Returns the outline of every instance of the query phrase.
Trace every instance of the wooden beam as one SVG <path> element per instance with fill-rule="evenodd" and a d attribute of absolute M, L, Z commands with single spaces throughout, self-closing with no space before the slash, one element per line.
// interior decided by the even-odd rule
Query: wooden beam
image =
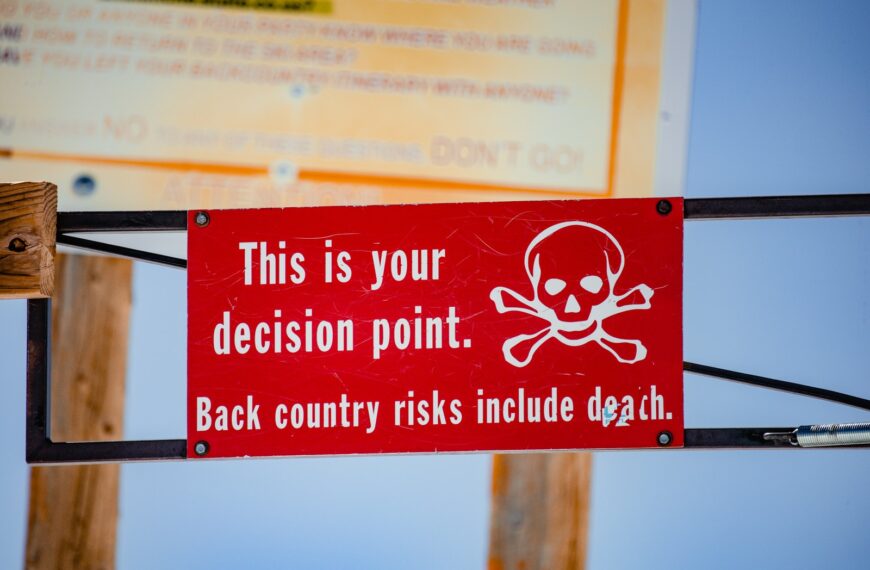
<path fill-rule="evenodd" d="M 89 441 L 122 439 L 122 424 L 129 316 L 131 305 L 132 261 L 105 257 L 60 255 L 58 259 L 58 284 L 53 306 L 51 377 L 51 436 L 54 441 Z M 25 565 L 27 569 L 84 568 L 110 569 L 115 566 L 116 525 L 118 509 L 119 465 L 53 466 L 35 467 L 31 470 L 30 497 Z"/>
<path fill-rule="evenodd" d="M 57 200 L 57 187 L 49 182 L 21 182 L 12 184 L 0 182 L 0 299 L 50 297 L 54 287 L 54 266 Z"/>
<path fill-rule="evenodd" d="M 585 567 L 587 545 L 592 455 L 588 452 L 575 453 L 495 455 L 493 460 L 492 503 L 488 565 L 489 570 L 579 570 Z"/>

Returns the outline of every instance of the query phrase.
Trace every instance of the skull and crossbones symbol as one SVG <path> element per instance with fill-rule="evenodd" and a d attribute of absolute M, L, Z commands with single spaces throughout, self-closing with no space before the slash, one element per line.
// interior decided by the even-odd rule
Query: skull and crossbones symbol
<path fill-rule="evenodd" d="M 516 367 L 525 367 L 531 362 L 537 350 L 552 338 L 567 346 L 578 347 L 593 341 L 609 352 L 621 363 L 633 364 L 646 358 L 647 348 L 638 340 L 617 338 L 604 330 L 603 322 L 612 316 L 630 311 L 650 309 L 653 291 L 647 284 L 640 284 L 621 294 L 616 293 L 617 283 L 624 269 L 625 259 L 622 247 L 612 234 L 597 225 L 580 221 L 567 221 L 550 226 L 535 237 L 526 248 L 524 264 L 534 294 L 531 300 L 506 287 L 494 287 L 489 295 L 499 313 L 518 312 L 538 317 L 546 323 L 544 328 L 529 334 L 522 334 L 506 339 L 502 348 L 505 361 Z"/>

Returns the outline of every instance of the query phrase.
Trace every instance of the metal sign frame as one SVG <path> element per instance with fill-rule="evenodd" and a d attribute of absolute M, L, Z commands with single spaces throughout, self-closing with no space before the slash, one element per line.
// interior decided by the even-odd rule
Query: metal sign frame
<path fill-rule="evenodd" d="M 179 460 L 187 458 L 187 439 L 83 442 L 56 442 L 51 439 L 50 412 L 51 299 L 28 300 L 27 318 L 26 459 L 28 463 L 92 463 L 155 460 Z M 794 449 L 848 445 L 853 448 L 870 448 L 870 423 L 791 427 L 685 428 L 685 449 L 751 448 L 758 449 Z M 684 199 L 684 220 L 699 220 L 870 215 L 870 194 Z M 59 212 L 57 219 L 57 243 L 180 268 L 187 268 L 187 260 L 67 235 L 71 233 L 187 231 L 187 211 L 133 211 L 127 212 Z M 824 399 L 870 411 L 870 400 L 825 389 L 688 362 L 684 362 L 683 371 Z M 672 435 L 662 431 L 658 440 L 661 447 L 669 447 Z M 672 205 L 666 198 L 658 202 L 659 212 L 670 213 Z"/>

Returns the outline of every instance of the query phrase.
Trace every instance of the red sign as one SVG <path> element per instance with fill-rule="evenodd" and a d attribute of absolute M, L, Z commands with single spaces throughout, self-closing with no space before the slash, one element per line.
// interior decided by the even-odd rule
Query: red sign
<path fill-rule="evenodd" d="M 672 199 L 673 212 L 659 213 L 656 199 L 600 200 L 238 210 L 190 214 L 188 285 L 188 456 L 218 457 L 331 454 L 657 447 L 661 432 L 670 432 L 673 446 L 683 445 L 682 355 L 682 200 Z"/>

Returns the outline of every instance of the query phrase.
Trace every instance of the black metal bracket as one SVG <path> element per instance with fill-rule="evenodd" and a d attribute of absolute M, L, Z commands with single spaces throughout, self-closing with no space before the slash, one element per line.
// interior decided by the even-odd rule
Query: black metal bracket
<path fill-rule="evenodd" d="M 95 442 L 53 442 L 50 436 L 51 301 L 47 299 L 28 300 L 27 311 L 26 459 L 28 463 L 67 463 L 84 462 L 91 463 L 139 460 L 186 459 L 186 440 L 107 441 Z"/>
<path fill-rule="evenodd" d="M 26 459 L 28 463 L 89 463 L 154 460 L 187 459 L 187 439 L 89 442 L 56 442 L 51 439 L 50 419 L 51 304 L 49 299 L 28 300 L 27 321 Z M 744 219 L 782 217 L 817 217 L 855 215 L 870 215 L 870 194 L 698 199 L 685 199 L 683 215 L 686 220 Z M 187 231 L 187 211 L 136 211 L 132 212 L 59 212 L 57 222 L 57 242 L 63 244 L 186 269 L 186 260 L 67 235 L 73 233 L 162 231 Z M 743 427 L 739 428 L 687 428 L 684 432 L 684 447 L 698 449 L 746 448 L 765 449 L 802 449 L 780 438 L 764 437 L 773 434 L 794 431 L 796 427 Z M 870 400 L 813 387 L 685 362 L 684 371 L 821 398 L 870 410 Z M 670 212 L 671 204 L 663 199 L 659 210 Z M 852 445 L 865 448 L 870 445 Z"/>

